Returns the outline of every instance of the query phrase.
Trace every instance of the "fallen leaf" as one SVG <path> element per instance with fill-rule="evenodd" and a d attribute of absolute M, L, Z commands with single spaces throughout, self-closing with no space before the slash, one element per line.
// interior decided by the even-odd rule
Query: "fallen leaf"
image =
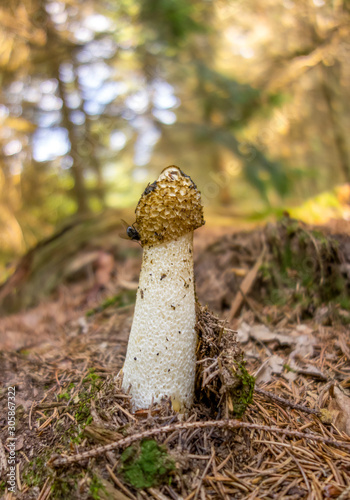
<path fill-rule="evenodd" d="M 327 380 L 327 376 L 320 370 L 316 367 L 312 365 L 307 365 L 303 368 L 300 368 L 296 371 L 300 374 L 317 378 L 324 380 Z"/>
<path fill-rule="evenodd" d="M 271 332 L 265 325 L 256 325 L 250 328 L 250 336 L 256 340 L 267 343 L 273 341 L 278 341 L 282 345 L 293 345 L 296 340 L 287 335 L 280 334 Z"/>
<path fill-rule="evenodd" d="M 246 323 L 244 321 L 238 329 L 237 334 L 237 340 L 241 343 L 247 343 L 250 337 L 250 333 L 251 327 Z"/>
<path fill-rule="evenodd" d="M 288 372 L 284 373 L 284 378 L 290 382 L 294 382 L 298 376 L 298 374 L 296 372 L 292 371 L 286 371 Z"/>
<path fill-rule="evenodd" d="M 297 364 L 293 358 L 291 358 L 288 365 L 291 369 L 295 373 L 322 379 L 327 381 L 327 378 L 322 371 L 317 368 L 317 367 L 310 364 L 303 365 L 302 367 Z"/>
<path fill-rule="evenodd" d="M 21 435 L 17 438 L 15 446 L 15 450 L 18 451 L 22 449 L 23 447 L 24 441 L 24 437 L 25 436 Z"/>
<path fill-rule="evenodd" d="M 324 493 L 326 498 L 338 497 L 340 495 L 341 491 L 339 487 L 335 485 L 331 484 L 327 484 L 323 489 Z"/>
<path fill-rule="evenodd" d="M 275 339 L 275 334 L 274 334 L 264 325 L 256 325 L 252 327 L 251 328 L 250 333 L 253 338 L 262 342 L 267 342 L 271 341 Z"/>
<path fill-rule="evenodd" d="M 300 333 L 307 334 L 311 334 L 313 331 L 313 329 L 308 326 L 304 324 L 300 324 L 296 326 L 296 330 L 300 335 Z"/>
<path fill-rule="evenodd" d="M 333 422 L 336 427 L 350 436 L 350 398 L 341 387 L 335 385 L 330 388 L 331 401 L 327 409 L 332 412 L 333 418 L 334 416 Z"/>
<path fill-rule="evenodd" d="M 267 359 L 255 374 L 256 383 L 257 385 L 264 384 L 270 382 L 272 378 L 272 374 L 281 374 L 283 370 L 284 362 L 283 358 L 277 355 L 273 355 Z"/>
<path fill-rule="evenodd" d="M 290 356 L 292 358 L 298 357 L 301 358 L 309 358 L 313 356 L 314 350 L 314 346 L 316 343 L 316 339 L 310 334 L 303 334 L 295 339 L 295 347 Z"/>

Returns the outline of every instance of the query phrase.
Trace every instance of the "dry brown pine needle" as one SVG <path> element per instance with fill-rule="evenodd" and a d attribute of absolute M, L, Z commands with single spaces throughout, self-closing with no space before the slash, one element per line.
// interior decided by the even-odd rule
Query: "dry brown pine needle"
<path fill-rule="evenodd" d="M 89 451 L 67 457 L 63 457 L 55 453 L 51 458 L 48 465 L 56 467 L 82 461 L 86 459 L 92 458 L 112 450 L 128 446 L 134 442 L 146 438 L 164 433 L 172 432 L 178 430 L 196 428 L 208 428 L 212 427 L 219 428 L 245 428 L 256 429 L 268 432 L 276 433 L 288 436 L 301 438 L 320 442 L 340 448 L 344 448 L 350 451 L 350 443 L 343 442 L 323 437 L 313 433 L 306 433 L 297 431 L 282 429 L 278 427 L 266 426 L 244 422 L 232 419 L 228 420 L 179 423 L 170 425 L 141 432 L 104 446 L 100 446 Z"/>

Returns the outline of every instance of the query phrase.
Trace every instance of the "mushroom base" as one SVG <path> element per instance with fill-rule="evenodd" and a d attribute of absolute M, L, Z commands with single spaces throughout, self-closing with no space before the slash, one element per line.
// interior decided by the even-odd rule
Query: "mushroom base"
<path fill-rule="evenodd" d="M 164 397 L 171 397 L 174 410 L 180 410 L 193 404 L 196 357 L 195 353 L 197 340 L 195 329 L 196 320 L 193 267 L 193 231 L 172 241 L 158 245 L 145 246 L 133 320 L 123 372 L 123 390 L 130 390 L 134 411 L 148 408 L 154 403 L 158 402 Z"/>

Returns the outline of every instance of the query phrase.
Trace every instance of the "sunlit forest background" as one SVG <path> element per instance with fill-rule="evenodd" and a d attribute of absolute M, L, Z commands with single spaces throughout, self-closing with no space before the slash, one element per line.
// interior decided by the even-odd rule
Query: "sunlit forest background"
<path fill-rule="evenodd" d="M 318 221 L 342 208 L 341 187 L 350 182 L 349 130 L 350 126 L 350 0 L 285 0 L 280 2 L 244 0 L 2 0 L 0 8 L 0 156 L 0 242 L 2 263 L 22 254 L 74 216 L 99 212 L 109 208 L 132 211 L 147 182 L 152 182 L 167 165 L 176 164 L 193 178 L 202 192 L 207 216 L 226 217 L 264 218 L 288 210 L 307 219 Z"/>

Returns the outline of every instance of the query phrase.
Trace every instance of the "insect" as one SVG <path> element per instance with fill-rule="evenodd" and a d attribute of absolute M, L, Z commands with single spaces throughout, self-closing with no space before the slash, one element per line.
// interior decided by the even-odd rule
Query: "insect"
<path fill-rule="evenodd" d="M 125 239 L 129 239 L 132 240 L 136 241 L 140 241 L 140 235 L 138 231 L 135 226 L 136 223 L 130 225 L 125 221 L 122 218 L 121 220 L 125 228 L 127 236 L 127 238 L 125 236 L 121 235 L 120 236 Z"/>
<path fill-rule="evenodd" d="M 157 182 L 155 180 L 152 184 L 148 184 L 148 185 L 145 189 L 143 194 L 146 195 L 147 195 L 155 190 L 157 186 Z"/>

